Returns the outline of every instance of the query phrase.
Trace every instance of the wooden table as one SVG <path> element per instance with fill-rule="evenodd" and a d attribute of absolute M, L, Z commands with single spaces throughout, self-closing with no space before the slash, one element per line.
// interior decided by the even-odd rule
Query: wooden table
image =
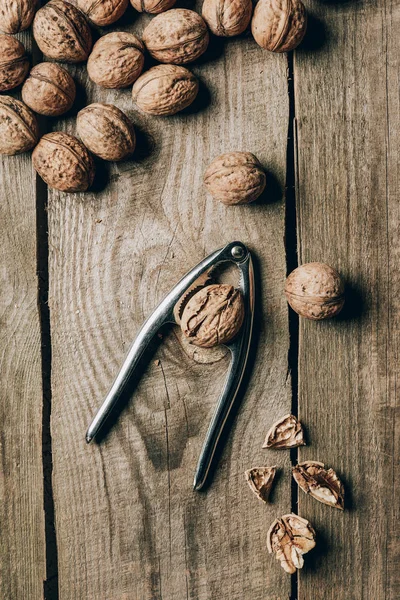
<path fill-rule="evenodd" d="M 294 55 L 274 55 L 260 49 L 249 36 L 225 41 L 213 39 L 207 56 L 192 67 L 201 80 L 201 95 L 190 110 L 171 118 L 153 118 L 134 112 L 129 91 L 106 91 L 88 82 L 85 66 L 69 67 L 80 88 L 76 109 L 91 101 L 113 102 L 133 118 L 138 130 L 138 150 L 133 161 L 98 166 L 99 175 L 92 193 L 69 195 L 48 189 L 33 175 L 30 154 L 1 160 L 1 399 L 0 597 L 5 600 L 184 600 L 362 600 L 400 599 L 399 540 L 399 405 L 400 261 L 398 152 L 399 146 L 399 4 L 388 0 L 310 3 L 309 34 Z M 256 255 L 258 302 L 254 363 L 246 392 L 231 427 L 211 487 L 204 493 L 192 492 L 193 469 L 229 362 L 225 353 L 194 353 L 174 330 L 166 335 L 114 427 L 100 444 L 85 445 L 84 431 L 110 385 L 138 327 L 178 278 L 207 254 L 234 238 L 247 243 Z M 299 321 L 288 309 L 283 293 L 286 274 L 300 262 L 324 261 L 339 269 L 347 284 L 347 306 L 340 317 L 328 322 Z M 251 206 L 228 208 L 208 198 L 201 179 L 205 168 L 214 156 L 233 149 L 255 152 L 268 171 L 269 186 L 262 200 Z M 309 519 L 318 531 L 318 548 L 306 557 L 306 567 L 291 579 L 266 551 L 266 533 L 273 519 L 292 510 Z M 347 505 L 343 514 L 303 494 L 291 483 L 290 464 L 307 459 L 319 460 L 336 469 L 346 485 Z M 273 421 L 291 411 L 299 415 L 307 430 L 308 445 L 293 453 L 261 450 L 264 435 Z M 244 482 L 244 469 L 261 464 L 277 464 L 281 470 L 269 505 L 257 501 Z M 141 32 L 149 17 L 136 18 L 132 9 L 115 29 Z M 42 123 L 42 128 L 75 131 L 75 116 Z M 18 36 L 30 45 L 30 33 Z M 34 49 L 34 63 L 42 56 Z"/>

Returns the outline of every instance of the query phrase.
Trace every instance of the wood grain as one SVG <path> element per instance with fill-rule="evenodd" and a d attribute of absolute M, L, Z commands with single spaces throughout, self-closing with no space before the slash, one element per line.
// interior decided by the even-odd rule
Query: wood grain
<path fill-rule="evenodd" d="M 216 39 L 207 57 L 192 68 L 202 82 L 199 100 L 183 114 L 164 119 L 150 118 L 133 111 L 129 90 L 123 92 L 105 91 L 90 85 L 82 68 L 70 69 L 80 81 L 87 100 L 113 102 L 134 119 L 139 131 L 138 151 L 134 160 L 116 165 L 100 165 L 96 192 L 68 196 L 54 191 L 49 194 L 50 302 L 53 351 L 53 420 L 54 480 L 61 600 L 92 597 L 97 600 L 148 599 L 287 599 L 291 582 L 266 551 L 266 531 L 277 514 L 290 511 L 290 477 L 280 476 L 274 494 L 274 504 L 266 507 L 253 496 L 244 479 L 244 469 L 260 464 L 277 464 L 289 472 L 289 455 L 260 450 L 266 431 L 275 419 L 290 410 L 290 379 L 287 374 L 288 330 L 286 303 L 281 293 L 285 276 L 284 221 L 283 197 L 288 110 L 285 56 L 269 56 L 246 37 L 223 44 Z M 204 436 L 227 370 L 228 356 L 206 357 L 188 352 L 176 333 L 167 333 L 116 425 L 101 443 L 86 446 L 84 436 L 87 425 L 104 397 L 140 324 L 180 276 L 210 252 L 236 237 L 251 245 L 257 257 L 259 307 L 256 324 L 258 343 L 256 364 L 246 394 L 230 432 L 211 487 L 202 494 L 192 492 L 193 474 Z M 255 152 L 268 171 L 270 183 L 268 194 L 252 207 L 227 208 L 207 197 L 202 182 L 203 170 L 218 153 L 239 149 Z M 128 29 L 138 32 L 149 19 L 145 17 Z M 63 127 L 74 132 L 75 122 L 73 117 L 64 121 Z"/>
<path fill-rule="evenodd" d="M 300 458 L 320 460 L 337 470 L 346 484 L 347 506 L 343 514 L 319 503 L 299 492 L 300 513 L 312 521 L 319 534 L 319 551 L 310 556 L 305 570 L 300 574 L 299 599 L 307 599 L 388 600 L 400 597 L 398 534 L 399 510 L 398 455 L 399 449 L 398 361 L 399 353 L 399 180 L 398 166 L 399 122 L 398 72 L 399 38 L 395 30 L 399 15 L 398 8 L 389 1 L 336 3 L 316 6 L 312 25 L 319 34 L 320 48 L 298 50 L 295 61 L 296 111 L 298 134 L 298 230 L 301 262 L 324 261 L 339 269 L 347 283 L 347 305 L 341 317 L 328 323 L 300 322 L 299 413 L 308 430 L 311 445 L 300 450 Z"/>

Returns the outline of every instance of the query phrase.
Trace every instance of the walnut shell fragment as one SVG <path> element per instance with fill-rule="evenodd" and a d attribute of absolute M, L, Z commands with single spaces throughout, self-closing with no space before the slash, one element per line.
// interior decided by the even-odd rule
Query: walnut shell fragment
<path fill-rule="evenodd" d="M 58 64 L 49 62 L 45 62 L 37 65 L 31 70 L 29 76 L 22 89 L 22 97 L 25 103 L 33 110 L 39 114 L 50 116 L 58 116 L 70 110 L 74 102 L 76 94 L 76 89 L 74 81 L 70 74 Z"/>
<path fill-rule="evenodd" d="M 0 7 L 0 31 L 10 34 L 16 34 L 27 29 L 31 24 L 35 13 L 38 7 L 38 0 L 1 0 Z"/>
<path fill-rule="evenodd" d="M 175 4 L 176 0 L 130 0 L 133 7 L 139 12 L 146 12 L 152 14 L 158 14 L 163 12 L 171 8 Z"/>
<path fill-rule="evenodd" d="M 251 0 L 204 0 L 202 11 L 202 15 L 210 29 L 215 35 L 222 37 L 230 37 L 239 35 L 245 31 L 249 24 L 252 14 L 253 6 Z"/>
<path fill-rule="evenodd" d="M 130 0 L 78 0 L 78 6 L 86 15 L 91 22 L 99 26 L 107 26 L 112 24 L 122 17 L 128 6 Z"/>
<path fill-rule="evenodd" d="M 299 0 L 259 0 L 255 8 L 251 25 L 252 33 L 257 44 L 263 48 L 273 52 L 288 52 L 294 49 L 300 44 L 304 37 L 307 26 L 307 14 L 303 3 Z"/>
<path fill-rule="evenodd" d="M 267 503 L 276 473 L 276 466 L 271 467 L 255 467 L 245 471 L 245 476 L 250 488 L 257 497 Z"/>
<path fill-rule="evenodd" d="M 0 35 L 0 92 L 7 91 L 15 88 L 23 82 L 29 70 L 29 61 L 22 43 L 15 38 L 9 35 Z"/>
<path fill-rule="evenodd" d="M 336 473 L 332 468 L 326 470 L 323 463 L 314 461 L 306 461 L 296 465 L 293 469 L 293 477 L 298 485 L 305 493 L 309 494 L 314 498 L 319 501 L 330 506 L 343 510 L 344 508 L 344 487 Z"/>
<path fill-rule="evenodd" d="M 292 513 L 283 516 L 275 520 L 268 531 L 267 538 L 267 547 L 270 554 L 274 553 L 276 557 L 281 563 L 282 568 L 289 574 L 293 574 L 304 565 L 303 555 L 315 547 L 315 531 L 309 522 L 305 519 Z"/>
<path fill-rule="evenodd" d="M 181 327 L 184 334 L 195 345 L 208 348 L 227 343 L 233 339 L 241 328 L 244 318 L 244 303 L 241 293 L 231 285 L 223 284 L 212 284 L 203 288 L 190 299 L 184 308 L 181 320 Z"/>
<path fill-rule="evenodd" d="M 87 67 L 89 78 L 97 84 L 103 87 L 111 89 L 121 89 L 129 86 L 138 78 L 142 71 L 144 63 L 144 46 L 140 40 L 133 34 L 124 32 L 111 32 L 98 40 L 95 44 L 88 60 Z"/>
<path fill-rule="evenodd" d="M 303 428 L 300 422 L 294 415 L 288 414 L 283 417 L 273 424 L 266 436 L 264 443 L 262 447 L 267 448 L 281 449 L 294 448 L 299 446 L 306 445 Z"/>
<path fill-rule="evenodd" d="M 15 155 L 29 150 L 36 145 L 39 135 L 38 123 L 34 114 L 24 103 L 9 96 L 3 95 L 0 98 L 0 154 Z"/>

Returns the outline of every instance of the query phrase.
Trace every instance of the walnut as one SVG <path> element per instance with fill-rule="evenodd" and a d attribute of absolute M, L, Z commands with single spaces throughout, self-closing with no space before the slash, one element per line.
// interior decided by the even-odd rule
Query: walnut
<path fill-rule="evenodd" d="M 190 105 L 194 100 L 198 92 L 198 80 L 189 70 L 181 66 L 169 65 L 157 65 L 141 75 L 135 83 L 132 90 L 132 97 L 138 108 L 147 113 L 153 115 L 163 116 L 175 114 Z"/>
<path fill-rule="evenodd" d="M 89 55 L 92 44 L 92 38 L 90 29 L 85 17 L 81 11 L 71 4 L 62 0 L 52 0 L 46 4 L 36 13 L 33 24 L 33 34 L 37 44 L 45 56 L 56 60 L 74 63 L 85 61 Z"/>
<path fill-rule="evenodd" d="M 304 434 L 302 425 L 294 415 L 288 414 L 283 417 L 273 424 L 266 436 L 263 446 L 263 448 L 285 449 L 290 448 L 294 448 L 300 446 L 305 445 Z"/>
<path fill-rule="evenodd" d="M 0 11 L 0 31 L 10 34 L 15 34 L 27 29 L 31 24 L 35 13 L 38 7 L 38 0 L 1 0 Z"/>
<path fill-rule="evenodd" d="M 251 489 L 261 501 L 268 502 L 269 497 L 276 471 L 276 466 L 271 467 L 255 467 L 245 472 L 246 479 Z"/>
<path fill-rule="evenodd" d="M 308 552 L 315 547 L 315 532 L 309 521 L 292 513 L 283 516 L 275 520 L 268 531 L 267 538 L 267 546 L 269 553 L 274 553 L 276 557 L 281 563 L 282 568 L 289 574 L 294 574 L 296 570 L 302 568 L 304 564 L 303 554 Z"/>
<path fill-rule="evenodd" d="M 300 44 L 305 34 L 307 25 L 307 15 L 303 3 L 299 0 L 259 0 L 255 8 L 251 25 L 252 33 L 258 45 L 265 49 L 274 52 L 287 52 L 292 50 Z"/>
<path fill-rule="evenodd" d="M 312 461 L 306 461 L 299 464 L 293 468 L 293 477 L 299 486 L 303 491 L 319 501 L 330 506 L 343 510 L 344 508 L 344 488 L 342 483 L 333 469 L 326 470 L 323 463 Z"/>
<path fill-rule="evenodd" d="M 184 334 L 195 345 L 203 347 L 211 347 L 231 341 L 239 331 L 244 319 L 244 303 L 240 291 L 228 284 L 212 284 L 203 288 L 190 298 L 183 311 L 181 322 L 181 327 Z"/>
<path fill-rule="evenodd" d="M 193 61 L 203 54 L 208 46 L 209 38 L 207 27 L 202 17 L 192 10 L 182 9 L 173 9 L 155 17 L 144 30 L 143 35 L 143 40 L 151 56 L 159 62 L 173 64 L 185 64 Z"/>
<path fill-rule="evenodd" d="M 54 63 L 46 62 L 37 65 L 31 70 L 29 76 L 22 89 L 22 97 L 24 102 L 33 110 L 37 113 L 48 116 L 58 116 L 70 110 L 75 100 L 76 90 L 74 81 L 70 74 L 60 66 Z"/>
<path fill-rule="evenodd" d="M 29 108 L 24 103 L 9 96 L 0 96 L 0 154 L 15 155 L 29 150 L 36 145 L 39 135 L 38 124 L 35 116 Z"/>
<path fill-rule="evenodd" d="M 128 6 L 130 0 L 78 0 L 78 6 L 86 15 L 89 20 L 96 25 L 101 26 L 107 26 L 112 24 L 122 17 Z"/>
<path fill-rule="evenodd" d="M 202 11 L 202 15 L 210 29 L 215 35 L 223 37 L 229 37 L 238 35 L 244 32 L 248 26 L 251 18 L 253 8 L 251 0 L 204 0 Z"/>
<path fill-rule="evenodd" d="M 93 160 L 86 148 L 78 139 L 69 134 L 61 132 L 53 132 L 43 136 L 33 152 L 32 158 L 34 167 L 44 181 L 52 188 L 63 191 L 70 192 L 86 191 L 93 182 L 95 170 Z"/>
<path fill-rule="evenodd" d="M 171 8 L 175 4 L 176 0 L 130 0 L 132 5 L 137 11 L 141 12 L 145 12 L 153 14 L 157 14 L 165 11 Z"/>
<path fill-rule="evenodd" d="M 138 78 L 142 71 L 144 63 L 144 46 L 140 40 L 134 35 L 130 33 L 120 32 L 112 32 L 100 38 L 94 46 L 87 63 L 88 74 L 91 80 L 102 87 L 116 89 L 124 88 L 129 86 Z"/>
<path fill-rule="evenodd" d="M 217 157 L 213 160 L 205 172 L 204 178 L 204 182 L 210 194 L 216 199 L 227 205 L 243 204 L 252 202 L 258 198 L 265 188 L 266 184 L 266 175 L 258 159 L 252 154 L 248 152 L 230 152 Z"/>
<path fill-rule="evenodd" d="M 112 161 L 118 161 L 123 159 L 132 154 L 135 148 L 136 139 L 133 124 L 121 110 L 110 104 L 94 103 L 79 111 L 77 118 L 77 132 L 83 142 L 90 151 L 105 160 Z"/>
<path fill-rule="evenodd" d="M 339 313 L 343 307 L 345 301 L 344 294 L 344 286 L 337 271 L 332 268 L 328 265 L 323 263 L 314 262 L 302 265 L 293 271 L 287 278 L 285 288 L 285 293 L 289 304 L 293 310 L 301 316 L 313 320 L 320 320 L 333 317 Z"/>
<path fill-rule="evenodd" d="M 26 76 L 29 70 L 29 61 L 26 55 L 24 45 L 14 37 L 7 35 L 0 35 L 0 90 L 1 92 L 13 89 L 22 83 Z"/>

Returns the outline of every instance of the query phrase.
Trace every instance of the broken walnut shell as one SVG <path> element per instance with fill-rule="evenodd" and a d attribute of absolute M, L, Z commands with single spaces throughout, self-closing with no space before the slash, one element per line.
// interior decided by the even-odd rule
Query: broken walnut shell
<path fill-rule="evenodd" d="M 32 155 L 33 165 L 35 169 L 43 180 L 52 188 L 62 191 L 69 192 L 82 192 L 87 190 L 93 182 L 95 170 L 93 160 L 83 143 L 73 136 L 63 132 L 53 132 L 45 135 L 41 138 Z"/>
<path fill-rule="evenodd" d="M 288 52 L 294 49 L 300 44 L 304 37 L 307 26 L 307 14 L 303 3 L 299 0 L 259 0 L 255 8 L 251 25 L 252 33 L 257 44 L 263 48 L 273 52 Z"/>
<path fill-rule="evenodd" d="M 28 78 L 25 82 L 22 89 L 22 97 L 25 103 L 33 110 L 37 113 L 48 116 L 58 116 L 67 112 L 72 106 L 75 100 L 76 90 L 74 80 L 68 72 L 56 63 L 46 62 L 37 65 L 31 70 Z"/>
<path fill-rule="evenodd" d="M 130 0 L 131 4 L 137 11 L 141 12 L 145 12 L 153 14 L 161 13 L 168 10 L 174 6 L 176 0 Z"/>
<path fill-rule="evenodd" d="M 305 493 L 309 494 L 314 498 L 319 501 L 330 506 L 343 510 L 344 508 L 344 487 L 336 473 L 332 468 L 326 470 L 323 463 L 314 461 L 305 461 L 293 467 L 293 477 L 298 485 Z"/>
<path fill-rule="evenodd" d="M 122 32 L 112 32 L 100 38 L 94 46 L 88 60 L 87 67 L 89 78 L 97 84 L 105 88 L 116 89 L 124 88 L 130 86 L 139 76 L 143 70 L 144 60 L 144 45 L 134 34 Z"/>
<path fill-rule="evenodd" d="M 204 0 L 202 11 L 203 18 L 212 32 L 216 35 L 222 37 L 230 37 L 239 35 L 247 29 L 252 15 L 253 6 L 251 0 Z"/>
<path fill-rule="evenodd" d="M 276 465 L 271 467 L 255 467 L 245 471 L 245 476 L 250 488 L 257 497 L 264 502 L 268 502 L 270 493 L 276 473 Z"/>
<path fill-rule="evenodd" d="M 264 443 L 262 447 L 264 448 L 285 449 L 298 447 L 306 444 L 304 437 L 304 432 L 300 422 L 293 414 L 288 414 L 281 418 L 272 425 L 266 436 Z"/>
<path fill-rule="evenodd" d="M 315 547 L 315 531 L 309 522 L 305 519 L 292 513 L 284 515 L 273 522 L 267 534 L 267 546 L 269 553 L 274 553 L 277 560 L 279 560 L 283 569 L 289 574 L 293 574 L 304 565 L 303 555 Z"/>
<path fill-rule="evenodd" d="M 0 98 L 0 154 L 13 155 L 22 153 L 31 149 L 38 142 L 39 134 L 38 124 L 34 114 L 24 103 L 9 96 L 3 95 Z"/>
<path fill-rule="evenodd" d="M 266 184 L 266 175 L 262 166 L 256 157 L 251 152 L 240 152 L 236 151 L 223 154 L 215 158 L 207 168 L 204 175 L 204 182 L 207 189 L 211 196 L 216 199 L 227 205 L 247 204 L 256 200 L 261 194 L 265 188 Z"/>
<path fill-rule="evenodd" d="M 143 33 L 143 40 L 146 47 L 152 57 L 161 63 L 174 64 L 185 64 L 194 61 L 205 52 L 209 42 L 209 36 L 206 24 L 201 16 L 192 10 L 184 9 L 173 9 L 158 15 L 148 24 Z"/>
<path fill-rule="evenodd" d="M 238 334 L 244 319 L 244 304 L 241 292 L 231 285 L 223 284 L 212 284 L 203 288 L 191 297 L 184 308 L 181 320 L 181 327 L 184 334 L 195 345 L 203 347 L 211 347 L 231 341 Z"/>
<path fill-rule="evenodd" d="M 0 92 L 7 91 L 15 88 L 23 82 L 29 70 L 29 61 L 23 44 L 15 38 L 9 35 L 0 35 Z"/>
<path fill-rule="evenodd" d="M 300 266 L 290 273 L 286 281 L 285 288 L 285 294 L 288 302 L 291 307 L 296 313 L 305 318 L 313 320 L 320 320 L 333 317 L 339 313 L 343 307 L 345 301 L 344 292 L 344 285 L 337 271 L 325 263 L 312 262 Z"/>
<path fill-rule="evenodd" d="M 136 141 L 134 128 L 132 123 L 124 113 L 119 109 L 111 104 L 94 103 L 80 110 L 77 116 L 77 133 L 87 148 L 93 153 L 105 160 L 112 161 L 118 161 L 127 157 L 132 154 L 135 148 Z"/>
<path fill-rule="evenodd" d="M 128 6 L 130 0 L 78 0 L 78 6 L 85 14 L 89 20 L 91 22 L 99 26 L 107 26 L 112 24 L 122 17 Z"/>
<path fill-rule="evenodd" d="M 31 24 L 38 6 L 38 0 L 1 0 L 0 11 L 0 31 L 9 34 L 16 34 L 27 29 Z"/>
<path fill-rule="evenodd" d="M 83 13 L 73 5 L 63 0 L 51 0 L 36 12 L 33 24 L 33 34 L 37 44 L 44 55 L 55 60 L 73 63 L 83 62 L 88 58 L 92 44 L 91 30 Z"/>

